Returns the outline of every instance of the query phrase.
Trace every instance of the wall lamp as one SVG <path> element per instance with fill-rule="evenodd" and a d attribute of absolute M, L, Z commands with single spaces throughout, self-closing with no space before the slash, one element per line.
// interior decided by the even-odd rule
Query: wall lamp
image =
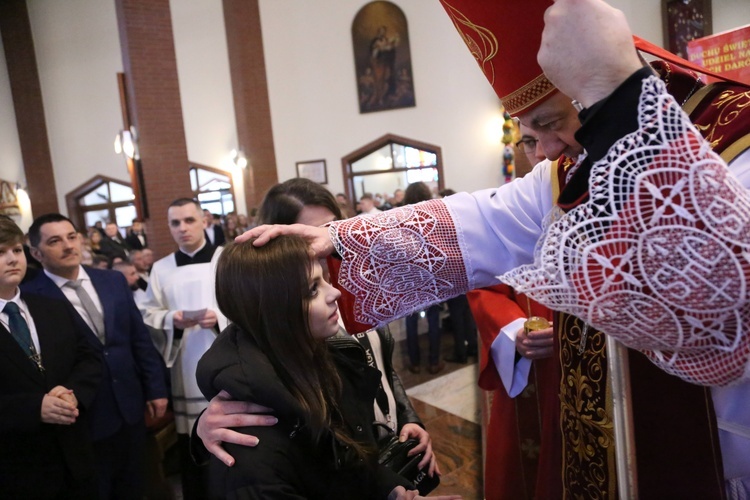
<path fill-rule="evenodd" d="M 116 135 L 114 143 L 114 149 L 117 155 L 123 153 L 130 159 L 138 160 L 139 156 L 137 142 L 137 135 L 135 127 L 131 126 L 129 130 L 122 130 Z"/>
<path fill-rule="evenodd" d="M 231 160 L 233 164 L 237 167 L 241 169 L 246 169 L 248 165 L 248 161 L 246 155 L 242 149 L 237 150 L 233 149 L 230 153 Z"/>

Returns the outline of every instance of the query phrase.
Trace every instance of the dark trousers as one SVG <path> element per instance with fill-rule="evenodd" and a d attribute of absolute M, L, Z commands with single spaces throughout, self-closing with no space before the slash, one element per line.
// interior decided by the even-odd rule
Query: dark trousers
<path fill-rule="evenodd" d="M 447 303 L 451 320 L 452 329 L 454 337 L 454 358 L 459 361 L 466 361 L 468 355 L 477 356 L 477 336 L 475 323 L 469 305 L 468 300 L 465 295 L 462 295 L 448 300 Z"/>
<path fill-rule="evenodd" d="M 441 309 L 441 305 L 433 305 L 428 308 L 426 312 L 428 323 L 429 355 L 429 365 L 437 365 L 440 360 L 440 339 L 439 314 Z M 407 347 L 410 363 L 415 366 L 419 366 L 420 362 L 420 351 L 418 335 L 418 327 L 419 313 L 415 313 L 406 317 Z"/>
<path fill-rule="evenodd" d="M 142 500 L 144 493 L 144 474 L 146 426 L 142 421 L 134 425 L 124 425 L 113 435 L 98 441 L 94 441 L 94 450 L 97 462 L 97 471 L 99 475 L 99 484 L 100 498 L 104 500 L 115 499 Z"/>
<path fill-rule="evenodd" d="M 96 500 L 99 496 L 97 477 L 92 468 L 85 477 L 75 477 L 60 457 L 60 463 L 56 463 L 43 456 L 39 463 L 33 464 L 23 464 L 27 470 L 10 467 L 0 466 L 0 498 L 7 499 L 69 500 Z M 32 475 L 27 468 L 34 468 Z"/>
<path fill-rule="evenodd" d="M 204 500 L 221 498 L 215 494 L 212 494 L 209 487 L 209 469 L 208 464 L 201 465 L 197 465 L 194 461 L 190 452 L 189 434 L 178 434 L 178 440 L 177 444 L 179 451 L 183 498 L 185 500 Z"/>

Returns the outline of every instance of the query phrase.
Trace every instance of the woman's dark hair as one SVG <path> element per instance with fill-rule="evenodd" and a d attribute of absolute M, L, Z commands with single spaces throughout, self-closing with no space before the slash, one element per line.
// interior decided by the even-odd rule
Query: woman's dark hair
<path fill-rule="evenodd" d="M 411 184 L 406 188 L 404 198 L 404 204 L 412 204 L 432 199 L 432 194 L 429 187 L 423 182 L 416 182 Z"/>
<path fill-rule="evenodd" d="M 258 217 L 258 224 L 294 224 L 304 206 L 319 206 L 330 210 L 338 221 L 342 216 L 341 210 L 333 195 L 325 188 L 319 184 L 304 178 L 294 178 L 273 186 L 266 194 L 259 210 Z"/>
<path fill-rule="evenodd" d="M 308 319 L 309 281 L 312 269 L 312 263 L 305 240 L 296 236 L 279 236 L 261 247 L 254 247 L 251 241 L 226 246 L 218 261 L 215 287 L 218 306 L 223 314 L 254 340 L 270 361 L 279 377 L 301 406 L 313 437 L 317 441 L 328 430 L 348 445 L 354 441 L 344 433 L 332 415 L 338 411 L 336 401 L 341 397 L 341 382 L 324 342 L 314 339 L 309 329 Z"/>

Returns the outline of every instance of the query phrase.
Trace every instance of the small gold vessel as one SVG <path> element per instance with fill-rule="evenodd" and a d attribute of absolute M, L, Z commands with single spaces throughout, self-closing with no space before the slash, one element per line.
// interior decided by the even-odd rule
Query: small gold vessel
<path fill-rule="evenodd" d="M 530 316 L 524 323 L 524 330 L 526 334 L 532 331 L 536 331 L 546 329 L 551 326 L 549 322 L 546 318 L 542 317 L 534 316 Z"/>

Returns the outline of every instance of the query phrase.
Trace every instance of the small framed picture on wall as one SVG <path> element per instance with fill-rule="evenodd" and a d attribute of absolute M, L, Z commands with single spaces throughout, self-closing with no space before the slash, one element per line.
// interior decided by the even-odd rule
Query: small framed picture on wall
<path fill-rule="evenodd" d="M 662 16 L 664 39 L 664 47 L 671 52 L 687 60 L 687 43 L 692 40 L 712 34 L 712 21 L 711 0 L 662 0 Z"/>
<path fill-rule="evenodd" d="M 327 178 L 326 161 L 322 159 L 320 160 L 315 160 L 299 162 L 296 163 L 297 177 L 306 178 L 321 184 L 327 184 Z"/>

